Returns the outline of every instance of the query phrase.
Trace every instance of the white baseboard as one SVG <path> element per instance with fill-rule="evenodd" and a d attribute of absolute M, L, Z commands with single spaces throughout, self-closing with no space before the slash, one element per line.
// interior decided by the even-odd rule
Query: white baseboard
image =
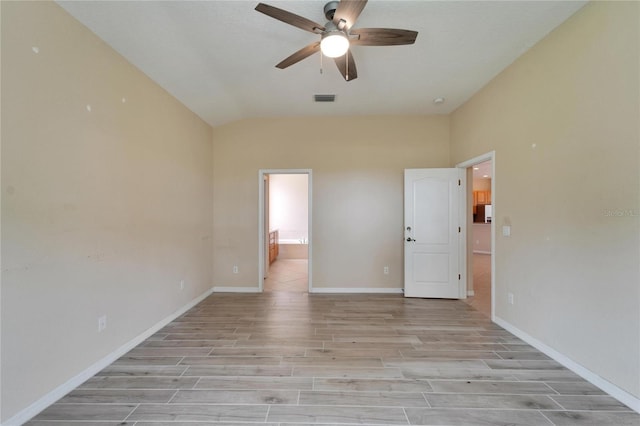
<path fill-rule="evenodd" d="M 217 287 L 213 287 L 213 292 L 216 293 L 259 293 L 260 289 L 257 287 L 237 287 L 219 286 L 215 286 Z"/>
<path fill-rule="evenodd" d="M 399 294 L 403 293 L 403 289 L 399 288 L 381 288 L 359 287 L 339 288 L 333 287 L 315 287 L 311 289 L 310 293 L 328 293 L 351 294 Z M 257 287 L 240 287 L 218 286 L 213 288 L 213 293 L 259 293 L 260 289 Z"/>
<path fill-rule="evenodd" d="M 640 414 L 640 399 L 632 395 L 576 362 L 561 353 L 550 347 L 504 320 L 496 316 L 494 322 L 545 354 L 594 385 Z"/>
<path fill-rule="evenodd" d="M 467 292 L 467 296 L 469 297 L 473 297 L 475 295 L 475 291 L 473 290 L 468 290 Z"/>
<path fill-rule="evenodd" d="M 311 293 L 323 293 L 356 294 L 403 294 L 403 288 L 378 288 L 356 287 L 345 288 L 341 287 L 337 288 L 333 287 L 314 287 L 311 291 Z"/>
<path fill-rule="evenodd" d="M 213 287 L 204 293 L 177 310 L 125 344 L 98 361 L 64 383 L 54 389 L 0 425 L 1 426 L 20 426 L 34 417 L 52 404 L 96 374 L 151 336 L 175 319 L 182 315 L 207 297 L 213 293 Z"/>

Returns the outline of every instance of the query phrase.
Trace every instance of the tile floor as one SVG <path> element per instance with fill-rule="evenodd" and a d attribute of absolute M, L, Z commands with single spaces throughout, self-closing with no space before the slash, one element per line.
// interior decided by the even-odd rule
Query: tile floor
<path fill-rule="evenodd" d="M 283 259 L 279 258 L 270 265 L 269 271 L 269 275 L 264 281 L 264 292 L 282 291 L 308 292 L 308 259 Z"/>
<path fill-rule="evenodd" d="M 593 425 L 640 426 L 640 416 L 587 382 L 496 325 L 470 305 L 454 300 L 406 299 L 399 295 L 311 295 L 301 291 L 272 291 L 261 294 L 214 294 L 38 415 L 29 426 L 146 426 L 351 425 L 543 425 L 548 426 Z M 301 280 L 289 271 L 289 281 Z"/>
<path fill-rule="evenodd" d="M 491 255 L 483 254 L 473 254 L 473 278 L 474 296 L 464 299 L 464 302 L 468 304 L 489 318 L 491 318 Z"/>
<path fill-rule="evenodd" d="M 264 280 L 264 292 L 283 291 L 308 292 L 308 281 L 307 277 L 308 263 L 307 259 L 277 259 L 270 267 L 269 277 Z M 474 296 L 467 298 L 464 301 L 489 318 L 491 317 L 491 255 L 479 254 L 473 254 L 473 260 L 474 282 Z"/>

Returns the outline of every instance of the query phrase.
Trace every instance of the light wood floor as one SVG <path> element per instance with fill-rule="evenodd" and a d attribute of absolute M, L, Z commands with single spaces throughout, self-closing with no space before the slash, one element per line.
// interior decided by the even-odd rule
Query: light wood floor
<path fill-rule="evenodd" d="M 214 294 L 37 416 L 29 425 L 110 426 L 217 426 L 333 424 L 434 425 L 599 425 L 639 425 L 640 416 L 549 358 L 491 322 L 487 317 L 462 301 L 406 299 L 399 295 L 310 295 L 304 292 L 273 291 L 260 294 Z"/>

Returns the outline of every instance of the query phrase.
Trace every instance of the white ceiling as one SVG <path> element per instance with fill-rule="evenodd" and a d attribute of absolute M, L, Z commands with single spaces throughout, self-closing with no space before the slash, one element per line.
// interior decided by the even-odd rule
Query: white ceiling
<path fill-rule="evenodd" d="M 490 160 L 474 165 L 473 168 L 473 179 L 481 179 L 485 178 L 492 179 L 492 163 Z"/>
<path fill-rule="evenodd" d="M 586 3 L 582 1 L 425 1 L 370 0 L 353 28 L 382 27 L 415 30 L 419 32 L 415 45 L 384 47 L 354 46 L 352 50 L 358 68 L 358 79 L 345 82 L 332 61 L 324 57 L 324 73 L 320 74 L 320 55 L 316 54 L 284 70 L 275 68 L 275 64 L 304 46 L 316 41 L 319 37 L 254 11 L 258 1 L 59 1 L 60 5 L 132 63 L 212 126 L 248 117 L 396 114 L 446 114 L 456 109 L 508 65 Z M 269 4 L 324 24 L 323 8 L 325 1 L 265 1 Z M 313 94 L 336 94 L 336 102 L 319 104 L 312 101 Z M 433 98 L 444 97 L 444 104 L 434 105 Z"/>

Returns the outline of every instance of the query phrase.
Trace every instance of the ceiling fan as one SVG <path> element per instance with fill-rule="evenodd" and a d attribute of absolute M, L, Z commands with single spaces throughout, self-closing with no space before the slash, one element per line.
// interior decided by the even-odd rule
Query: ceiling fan
<path fill-rule="evenodd" d="M 284 69 L 320 51 L 326 56 L 333 58 L 342 76 L 348 81 L 357 79 L 357 71 L 354 59 L 349 47 L 354 45 L 365 46 L 385 46 L 414 44 L 418 33 L 410 30 L 381 28 L 352 28 L 367 3 L 367 0 L 343 0 L 328 2 L 324 7 L 324 13 L 328 22 L 323 25 L 282 9 L 262 3 L 257 4 L 255 10 L 286 23 L 307 31 L 320 35 L 320 40 L 304 47 L 291 55 L 276 65 L 277 68 Z"/>

